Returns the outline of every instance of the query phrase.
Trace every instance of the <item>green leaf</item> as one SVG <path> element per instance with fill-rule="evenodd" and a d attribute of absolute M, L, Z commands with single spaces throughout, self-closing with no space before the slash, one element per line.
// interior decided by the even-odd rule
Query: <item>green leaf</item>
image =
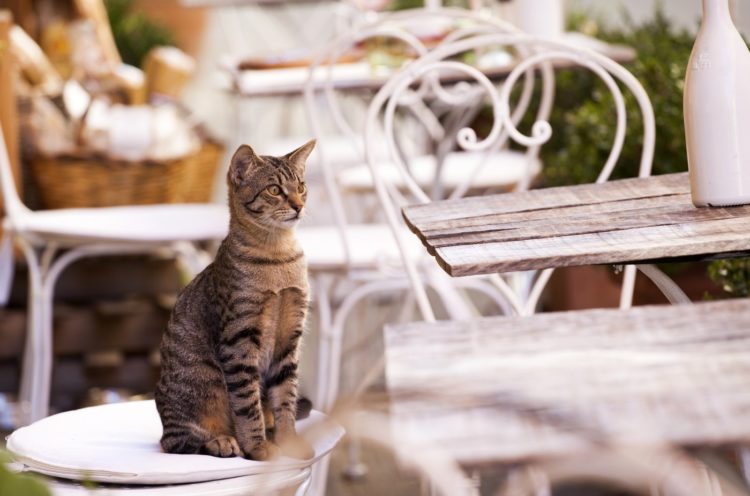
<path fill-rule="evenodd" d="M 8 455 L 0 451 L 0 495 L 47 496 L 51 496 L 50 492 L 42 482 L 34 476 L 29 474 L 11 472 L 5 465 L 9 460 Z"/>
<path fill-rule="evenodd" d="M 109 19 L 116 45 L 124 63 L 140 68 L 147 53 L 153 48 L 160 46 L 176 46 L 175 38 L 172 32 L 164 26 L 155 22 L 142 13 L 132 13 L 133 0 L 105 0 Z"/>

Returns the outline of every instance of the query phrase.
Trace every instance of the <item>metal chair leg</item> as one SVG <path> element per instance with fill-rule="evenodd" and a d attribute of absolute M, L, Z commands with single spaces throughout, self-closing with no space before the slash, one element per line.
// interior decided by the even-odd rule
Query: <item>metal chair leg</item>
<path fill-rule="evenodd" d="M 654 265 L 646 264 L 648 265 L 638 265 L 637 268 L 640 272 L 649 278 L 667 298 L 671 304 L 691 304 L 692 302 L 689 298 L 675 282 Z"/>
<path fill-rule="evenodd" d="M 48 269 L 40 273 L 40 293 L 35 299 L 33 303 L 38 309 L 39 322 L 38 327 L 37 349 L 35 353 L 37 361 L 35 368 L 38 372 L 32 385 L 31 421 L 35 421 L 45 417 L 49 414 L 49 406 L 53 361 L 53 315 L 54 289 L 59 276 L 65 268 L 77 260 L 90 254 L 90 248 L 77 248 L 66 253 L 52 262 L 54 255 L 47 250 L 44 257 Z"/>
<path fill-rule="evenodd" d="M 314 297 L 317 304 L 319 328 L 318 329 L 318 351 L 316 397 L 313 404 L 318 408 L 325 409 L 329 385 L 328 382 L 329 372 L 331 357 L 331 349 L 333 340 L 331 332 L 332 326 L 331 306 L 329 292 L 331 286 L 324 281 L 323 276 L 319 276 L 313 279 L 314 287 Z"/>
<path fill-rule="evenodd" d="M 331 455 L 329 454 L 320 460 L 313 466 L 310 486 L 307 490 L 307 494 L 310 496 L 325 496 Z"/>
<path fill-rule="evenodd" d="M 42 302 L 42 287 L 40 265 L 36 251 L 25 241 L 19 239 L 19 245 L 21 246 L 27 262 L 28 274 L 27 331 L 24 348 L 24 354 L 21 372 L 20 391 L 19 395 L 20 403 L 20 425 L 26 425 L 34 421 L 35 386 L 40 376 L 40 358 L 39 354 L 41 347 L 40 341 L 42 320 L 41 310 Z"/>
<path fill-rule="evenodd" d="M 750 486 L 750 449 L 746 448 L 740 448 L 738 451 L 738 455 L 741 467 L 742 474 L 747 485 Z"/>
<path fill-rule="evenodd" d="M 326 400 L 323 406 L 325 411 L 330 410 L 338 396 L 340 382 L 339 378 L 342 358 L 342 348 L 344 328 L 347 318 L 358 302 L 371 294 L 389 291 L 402 290 L 408 287 L 408 280 L 375 280 L 360 286 L 349 294 L 336 311 L 331 329 L 331 351 L 328 375 L 324 380 L 328 381 Z"/>
<path fill-rule="evenodd" d="M 149 253 L 164 249 L 151 246 L 142 246 L 94 245 L 75 248 L 54 259 L 54 247 L 50 247 L 44 254 L 44 265 L 40 264 L 36 251 L 24 239 L 19 241 L 29 265 L 29 298 L 28 307 L 29 319 L 20 392 L 22 407 L 23 423 L 30 423 L 48 416 L 53 360 L 53 306 L 55 285 L 62 271 L 74 262 L 84 257 L 116 254 Z"/>
<path fill-rule="evenodd" d="M 469 481 L 470 485 L 469 492 L 470 496 L 480 496 L 481 484 L 481 474 L 477 469 L 471 472 Z"/>
<path fill-rule="evenodd" d="M 342 472 L 342 475 L 349 480 L 356 481 L 364 479 L 368 473 L 368 466 L 361 461 L 361 440 L 355 436 L 351 436 L 346 443 L 347 455 L 347 462 L 346 466 Z"/>

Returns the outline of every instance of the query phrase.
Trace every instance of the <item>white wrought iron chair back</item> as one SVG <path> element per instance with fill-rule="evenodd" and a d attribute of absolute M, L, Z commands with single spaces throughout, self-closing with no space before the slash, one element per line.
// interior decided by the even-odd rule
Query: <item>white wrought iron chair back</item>
<path fill-rule="evenodd" d="M 363 137 L 366 112 L 351 112 L 349 88 L 341 88 L 336 79 L 336 64 L 349 49 L 370 40 L 384 39 L 397 40 L 409 47 L 415 54 L 425 55 L 435 50 L 413 33 L 415 26 L 437 23 L 454 27 L 441 44 L 449 44 L 458 39 L 482 33 L 518 33 L 518 29 L 507 22 L 472 11 L 452 8 L 426 9 L 421 8 L 385 14 L 366 19 L 329 43 L 312 61 L 304 91 L 305 109 L 313 137 L 318 140 L 316 165 L 320 166 L 338 238 L 341 243 L 345 267 L 357 269 L 351 280 L 364 283 L 349 292 L 332 315 L 321 319 L 321 328 L 331 328 L 321 347 L 320 376 L 325 377 L 322 397 L 324 405 L 331 405 L 338 394 L 339 366 L 345 320 L 352 309 L 359 301 L 376 292 L 399 290 L 410 286 L 401 269 L 394 240 L 380 238 L 377 242 L 394 248 L 388 251 L 389 257 L 364 276 L 360 265 L 352 263 L 356 250 L 354 240 L 362 221 L 347 215 L 343 190 L 339 181 L 339 169 L 325 138 L 330 135 L 330 124 L 334 127 L 336 133 L 345 136 L 350 146 L 357 148 L 362 167 L 367 171 Z M 447 133 L 443 125 L 436 119 L 420 99 L 413 99 L 407 107 L 432 140 L 441 142 Z M 501 293 L 490 283 L 483 278 L 462 281 L 463 285 L 486 295 L 500 306 L 508 307 Z M 551 106 L 553 77 L 550 68 L 544 68 L 545 95 L 539 118 L 545 118 Z M 528 107 L 534 88 L 534 75 L 530 72 L 525 77 L 521 106 Z M 374 89 L 387 82 L 387 74 L 380 79 L 374 78 L 370 83 Z M 430 281 L 434 289 L 443 282 L 433 277 Z M 322 284 L 318 284 L 317 295 L 327 295 Z M 387 238 L 388 228 L 381 216 L 379 220 Z M 454 308 L 452 316 L 467 313 L 460 309 Z M 524 113 L 518 110 L 513 118 L 520 119 Z M 374 156 L 381 160 L 383 156 L 376 152 Z M 392 261 L 398 265 L 394 271 Z M 432 270 L 430 276 L 440 271 Z M 329 309 L 320 315 L 331 313 Z"/>
<path fill-rule="evenodd" d="M 478 30 L 465 37 L 458 35 L 453 39 L 409 64 L 388 81 L 376 95 L 368 111 L 365 135 L 367 160 L 375 181 L 375 188 L 395 238 L 403 254 L 402 222 L 398 210 L 407 203 L 428 203 L 432 198 L 414 179 L 407 165 L 397 150 L 396 111 L 418 99 L 430 98 L 450 104 L 460 101 L 479 88 L 491 105 L 494 117 L 491 130 L 486 138 L 480 139 L 470 126 L 459 129 L 455 137 L 458 147 L 468 151 L 484 151 L 506 146 L 511 142 L 526 148 L 534 155 L 551 137 L 553 131 L 548 119 L 554 89 L 550 86 L 554 80 L 549 73 L 552 62 L 560 61 L 590 70 L 600 78 L 613 95 L 616 113 L 616 129 L 610 154 L 598 177 L 597 182 L 607 182 L 619 159 L 626 135 L 627 119 L 625 100 L 618 81 L 634 95 L 641 111 L 644 130 L 639 176 L 644 177 L 651 174 L 656 132 L 654 113 L 649 97 L 640 83 L 627 69 L 604 55 L 554 39 L 541 39 L 516 31 L 498 31 Z M 514 47 L 520 59 L 503 84 L 497 87 L 479 68 L 450 59 L 468 51 L 497 46 Z M 499 275 L 495 280 L 519 315 L 533 315 L 543 290 L 554 271 L 546 270 L 538 274 L 530 292 L 523 302 Z M 409 193 L 404 195 L 383 178 L 377 157 L 373 153 L 378 139 L 377 130 L 383 128 L 391 161 L 395 162 Z M 533 86 L 529 79 L 538 67 L 543 75 L 542 102 L 530 134 L 526 135 L 518 129 L 518 123 L 528 108 L 527 94 Z M 402 261 L 412 284 L 423 317 L 427 320 L 434 320 L 434 312 L 413 260 L 402 256 Z M 641 270 L 654 281 L 673 303 L 689 301 L 679 289 L 654 266 L 640 266 Z M 620 306 L 626 308 L 632 305 L 636 267 L 628 266 L 625 270 Z M 511 107 L 511 95 L 514 87 L 523 76 L 526 85 L 516 108 Z M 449 87 L 440 81 L 459 74 L 473 84 L 459 84 Z M 524 181 L 518 189 L 528 188 L 529 183 Z"/>
<path fill-rule="evenodd" d="M 338 171 L 330 158 L 331 150 L 327 149 L 323 121 L 327 118 L 334 124 L 337 133 L 347 137 L 352 147 L 358 148 L 363 164 L 365 160 L 364 144 L 362 138 L 365 121 L 352 122 L 342 104 L 342 92 L 336 88 L 334 77 L 335 65 L 350 48 L 374 39 L 399 40 L 421 57 L 452 44 L 459 39 L 484 33 L 519 33 L 518 28 L 500 19 L 484 15 L 474 11 L 456 8 L 420 8 L 383 14 L 367 19 L 333 41 L 313 59 L 304 92 L 306 114 L 314 137 L 318 140 L 317 155 L 323 174 L 327 196 L 331 203 L 333 219 L 341 234 L 341 240 L 347 259 L 351 259 L 351 248 L 345 232 L 351 220 L 347 215 L 341 187 L 337 182 Z M 433 141 L 438 142 L 446 138 L 446 130 L 418 97 L 402 103 L 416 119 Z M 438 48 L 430 48 L 412 32 L 411 26 L 442 21 L 459 27 L 448 34 Z M 553 86 L 553 74 L 549 64 L 542 64 L 544 91 L 537 118 L 547 119 L 554 97 Z M 534 76 L 532 71 L 525 71 L 524 76 L 524 86 L 518 108 L 512 117 L 516 125 L 523 116 L 531 101 L 534 89 Z M 452 191 L 452 197 L 461 196 L 469 189 L 470 182 Z M 529 147 L 530 158 L 538 156 L 538 147 Z M 459 101 L 448 101 L 454 105 L 470 103 L 464 98 Z M 530 53 L 526 46 L 519 46 L 523 53 Z M 383 160 L 382 156 L 375 153 L 376 158 Z M 377 133 L 375 126 L 370 131 Z M 418 186 L 410 184 L 411 189 Z M 476 96 L 474 92 L 469 97 Z"/>

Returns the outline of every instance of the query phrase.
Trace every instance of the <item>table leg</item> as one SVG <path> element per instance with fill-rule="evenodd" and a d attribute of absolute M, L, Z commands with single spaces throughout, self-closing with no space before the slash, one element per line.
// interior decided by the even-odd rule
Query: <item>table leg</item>
<path fill-rule="evenodd" d="M 738 455 L 740 463 L 741 471 L 744 479 L 747 485 L 750 486 L 750 448 L 743 447 L 738 450 Z"/>

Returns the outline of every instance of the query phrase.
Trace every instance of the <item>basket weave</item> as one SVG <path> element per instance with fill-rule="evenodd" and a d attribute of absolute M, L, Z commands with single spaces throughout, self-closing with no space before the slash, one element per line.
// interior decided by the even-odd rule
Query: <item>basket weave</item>
<path fill-rule="evenodd" d="M 98 207 L 171 203 L 202 203 L 210 201 L 219 162 L 223 153 L 223 146 L 207 140 L 196 153 L 182 158 L 168 161 L 153 161 L 131 162 L 106 158 L 76 157 L 38 157 L 30 160 L 31 173 L 38 188 L 43 207 L 49 209 Z"/>

